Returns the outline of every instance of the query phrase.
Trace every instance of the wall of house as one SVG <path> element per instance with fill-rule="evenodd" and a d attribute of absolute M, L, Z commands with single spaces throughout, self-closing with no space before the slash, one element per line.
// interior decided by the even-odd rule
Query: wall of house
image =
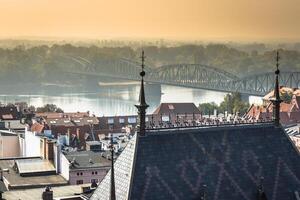
<path fill-rule="evenodd" d="M 0 136 L 0 156 L 1 158 L 14 157 L 18 157 L 22 156 L 21 153 L 21 151 L 19 143 L 19 137 L 17 136 Z"/>
<path fill-rule="evenodd" d="M 99 169 L 100 168 L 96 169 L 80 170 L 74 170 L 70 171 L 70 178 L 69 183 L 72 185 L 76 185 L 77 183 L 77 181 L 82 181 L 83 184 L 87 184 L 91 183 L 92 179 L 96 179 L 98 183 L 99 182 L 102 181 L 102 180 L 109 170 L 109 168 L 103 168 Z"/>
<path fill-rule="evenodd" d="M 27 127 L 25 130 L 25 156 L 28 157 L 41 156 L 41 146 L 40 137 L 36 136 L 35 134 L 30 131 L 27 130 Z"/>
<path fill-rule="evenodd" d="M 68 181 L 69 181 L 69 162 L 66 157 L 62 154 L 60 154 L 60 171 L 62 176 Z"/>

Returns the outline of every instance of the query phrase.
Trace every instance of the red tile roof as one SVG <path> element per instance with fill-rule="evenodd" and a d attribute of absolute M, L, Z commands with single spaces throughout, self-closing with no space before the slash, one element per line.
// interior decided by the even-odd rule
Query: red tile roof
<path fill-rule="evenodd" d="M 45 126 L 37 122 L 35 123 L 31 126 L 31 131 L 34 132 L 38 133 L 42 133 Z"/>
<path fill-rule="evenodd" d="M 201 114 L 200 110 L 196 107 L 194 103 L 161 103 L 159 107 L 152 113 L 155 114 L 167 114 L 171 113 L 176 114 L 186 114 L 184 113 L 191 114 Z"/>

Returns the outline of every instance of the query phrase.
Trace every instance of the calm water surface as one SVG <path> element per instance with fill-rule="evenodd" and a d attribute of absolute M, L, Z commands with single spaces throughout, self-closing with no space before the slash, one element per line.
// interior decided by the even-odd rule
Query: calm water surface
<path fill-rule="evenodd" d="M 127 115 L 136 114 L 136 109 L 134 105 L 138 102 L 139 87 L 138 85 L 134 86 L 102 87 L 92 92 L 76 92 L 76 88 L 72 91 L 56 93 L 55 92 L 37 91 L 34 95 L 33 93 L 13 94 L 0 94 L 0 102 L 3 103 L 26 101 L 30 105 L 38 107 L 48 104 L 55 104 L 66 112 L 72 112 L 81 111 L 79 112 L 89 111 L 93 114 L 100 116 Z M 161 91 L 152 91 L 147 93 L 147 102 L 150 106 L 147 111 L 149 113 L 153 112 L 160 103 L 167 102 L 192 102 L 196 104 L 207 102 L 214 102 L 218 104 L 222 101 L 226 93 L 204 90 L 162 85 L 161 87 Z"/>

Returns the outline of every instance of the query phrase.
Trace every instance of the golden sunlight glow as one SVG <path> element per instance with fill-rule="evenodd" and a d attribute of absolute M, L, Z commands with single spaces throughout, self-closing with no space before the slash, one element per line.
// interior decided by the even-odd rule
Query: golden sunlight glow
<path fill-rule="evenodd" d="M 300 0 L 243 0 L 0 0 L 0 37 L 21 36 L 48 36 L 71 37 L 93 37 L 163 37 L 187 39 L 207 39 L 218 38 L 251 39 L 279 38 L 296 39 L 300 38 Z"/>

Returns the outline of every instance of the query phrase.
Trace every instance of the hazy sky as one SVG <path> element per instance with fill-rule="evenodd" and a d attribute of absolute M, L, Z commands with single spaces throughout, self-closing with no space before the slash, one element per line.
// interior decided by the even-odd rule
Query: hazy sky
<path fill-rule="evenodd" d="M 165 38 L 194 39 L 252 39 L 272 39 L 277 38 L 300 39 L 300 0 L 104 0 L 0 0 L 0 37 L 15 36 L 34 36 L 87 37 L 93 38 L 100 37 L 149 37 L 154 38 L 161 37 Z"/>

